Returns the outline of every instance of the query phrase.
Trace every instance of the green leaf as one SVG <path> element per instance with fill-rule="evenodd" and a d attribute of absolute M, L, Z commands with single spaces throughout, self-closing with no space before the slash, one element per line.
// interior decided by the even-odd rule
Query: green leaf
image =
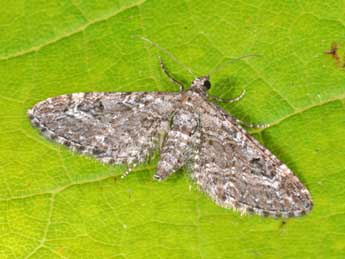
<path fill-rule="evenodd" d="M 191 1 L 79 1 L 7 1 L 0 16 L 0 258 L 206 258 L 320 258 L 345 256 L 345 152 L 345 76 L 344 61 L 345 39 L 343 2 L 311 1 Z M 119 177 L 125 168 L 102 165 L 93 159 L 75 154 L 60 145 L 47 141 L 30 124 L 25 112 L 38 101 L 61 94 L 85 91 L 176 91 L 177 87 L 171 84 L 159 68 L 158 50 L 134 35 L 144 35 L 169 51 L 180 61 L 202 75 L 229 59 L 255 53 L 261 56 L 241 60 L 212 75 L 211 95 L 229 98 L 238 95 L 243 88 L 247 90 L 246 97 L 236 104 L 222 106 L 239 119 L 254 123 L 270 123 L 271 127 L 264 130 L 252 130 L 253 135 L 289 166 L 310 190 L 315 206 L 311 213 L 301 218 L 279 220 L 251 215 L 243 215 L 217 206 L 191 182 L 186 172 L 180 172 L 161 183 L 152 180 L 156 162 L 144 164 L 123 180 Z M 177 78 L 188 84 L 194 77 L 161 52 L 169 70 Z M 325 54 L 335 42 L 340 55 Z"/>

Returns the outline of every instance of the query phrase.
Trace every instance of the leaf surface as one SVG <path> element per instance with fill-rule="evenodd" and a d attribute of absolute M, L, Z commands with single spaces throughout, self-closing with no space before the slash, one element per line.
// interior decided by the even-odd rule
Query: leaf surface
<path fill-rule="evenodd" d="M 301 2 L 241 1 L 114 1 L 9 1 L 0 16 L 0 258 L 7 258 L 279 258 L 319 258 L 345 256 L 345 158 L 345 87 L 344 50 L 345 21 L 343 1 L 331 4 L 326 1 Z M 180 172 L 161 183 L 152 180 L 156 162 L 148 163 L 139 167 L 125 179 L 120 178 L 123 167 L 102 165 L 98 161 L 72 153 L 64 147 L 46 140 L 30 124 L 25 112 L 35 103 L 49 97 L 67 93 L 93 91 L 176 91 L 177 87 L 171 84 L 159 69 L 158 50 L 134 35 L 144 35 L 169 51 L 198 74 L 203 75 L 229 59 L 254 53 L 260 56 L 240 60 L 211 75 L 212 85 L 210 94 L 226 98 L 234 97 L 246 88 L 246 96 L 238 103 L 222 107 L 241 120 L 254 123 L 271 123 L 270 128 L 263 130 L 251 130 L 255 137 L 287 164 L 310 190 L 314 201 L 314 211 L 302 218 L 282 220 L 245 215 L 218 207 L 192 183 L 186 172 Z M 188 86 L 193 77 L 167 56 L 161 53 L 170 72 Z M 338 46 L 339 56 L 326 54 L 335 42 Z"/>

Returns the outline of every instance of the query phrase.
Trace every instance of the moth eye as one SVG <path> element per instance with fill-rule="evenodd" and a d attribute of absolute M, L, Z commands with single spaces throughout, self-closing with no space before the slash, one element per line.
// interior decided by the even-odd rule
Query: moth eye
<path fill-rule="evenodd" d="M 203 85 L 208 89 L 212 88 L 211 87 L 211 84 L 209 80 L 206 80 Z"/>

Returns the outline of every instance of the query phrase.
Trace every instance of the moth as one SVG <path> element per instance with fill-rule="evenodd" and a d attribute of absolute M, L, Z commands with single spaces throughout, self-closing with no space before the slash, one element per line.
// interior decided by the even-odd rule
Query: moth
<path fill-rule="evenodd" d="M 152 153 L 159 149 L 160 157 L 154 177 L 157 181 L 164 180 L 181 168 L 186 168 L 197 185 L 222 207 L 235 209 L 243 213 L 250 212 L 264 216 L 283 217 L 301 216 L 310 211 L 313 205 L 310 193 L 288 167 L 250 135 L 245 130 L 234 117 L 215 104 L 209 101 L 208 91 L 211 85 L 209 76 L 196 77 L 189 89 L 184 90 L 181 84 L 169 75 L 161 63 L 164 72 L 181 88 L 179 92 L 95 92 L 67 94 L 47 99 L 38 103 L 27 112 L 33 125 L 38 128 L 45 137 L 62 144 L 79 153 L 93 156 L 104 163 L 113 164 L 123 164 L 133 167 L 147 160 Z M 237 101 L 240 97 L 229 101 Z"/>

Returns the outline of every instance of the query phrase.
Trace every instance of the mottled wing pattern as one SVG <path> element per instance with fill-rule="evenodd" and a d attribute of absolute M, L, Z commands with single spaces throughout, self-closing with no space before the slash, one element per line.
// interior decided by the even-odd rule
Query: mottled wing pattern
<path fill-rule="evenodd" d="M 207 112 L 201 113 L 201 135 L 200 148 L 196 157 L 193 173 L 193 177 L 201 188 L 220 206 L 234 208 L 242 212 L 253 212 L 263 216 L 268 215 L 276 217 L 283 216 L 283 217 L 300 216 L 311 210 L 312 206 L 311 196 L 308 191 L 290 169 L 260 144 L 253 138 L 245 132 L 245 130 L 236 124 L 236 120 L 228 115 L 222 110 L 212 103 L 207 103 Z"/>
<path fill-rule="evenodd" d="M 37 104 L 27 112 L 33 124 L 38 127 L 46 137 L 63 144 L 75 151 L 93 156 L 105 163 L 126 164 L 130 164 L 143 162 L 151 152 L 158 147 L 160 136 L 168 131 L 170 116 L 175 109 L 180 97 L 177 93 L 157 93 L 136 92 L 132 93 L 83 93 L 69 94 L 47 99 Z"/>

